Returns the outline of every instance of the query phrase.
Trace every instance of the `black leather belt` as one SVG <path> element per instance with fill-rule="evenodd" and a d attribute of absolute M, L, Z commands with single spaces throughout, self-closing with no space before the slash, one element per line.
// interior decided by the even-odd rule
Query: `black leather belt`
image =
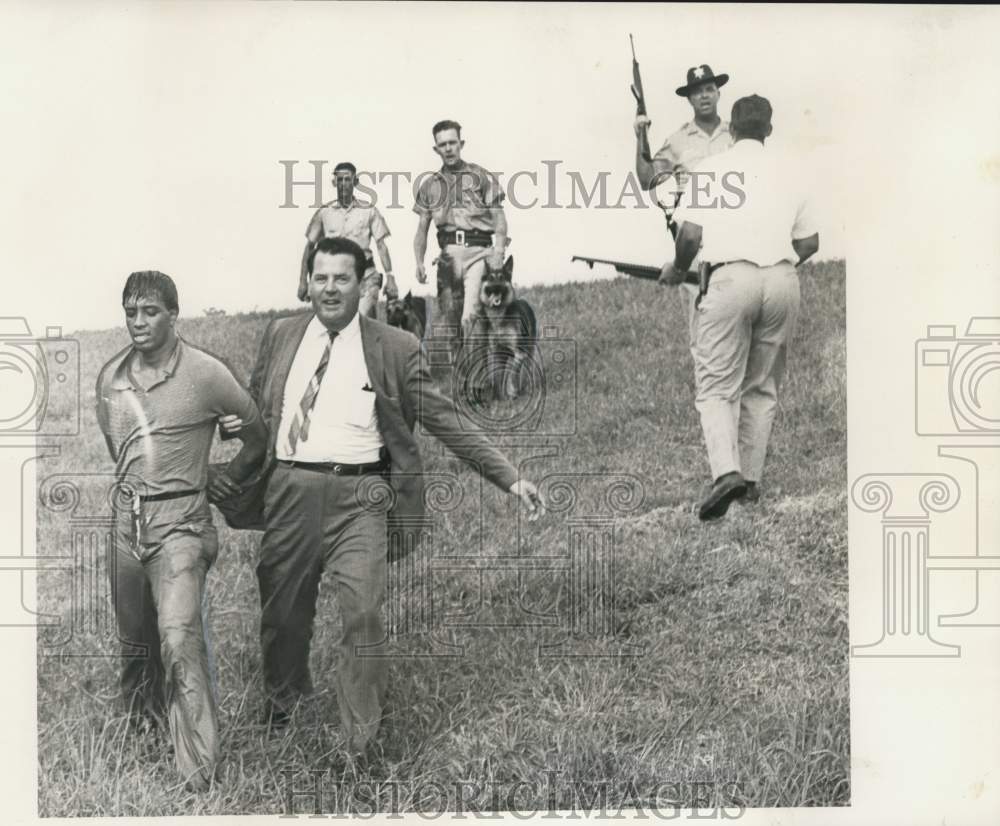
<path fill-rule="evenodd" d="M 322 473 L 331 473 L 337 475 L 355 476 L 383 472 L 388 469 L 389 463 L 384 460 L 370 463 L 356 464 L 317 462 L 304 462 L 288 460 L 279 460 L 280 464 L 288 467 Z"/>
<path fill-rule="evenodd" d="M 462 246 L 490 247 L 493 242 L 493 234 L 487 232 L 472 230 L 456 230 L 454 231 L 438 231 L 437 238 L 440 247 L 455 244 Z"/>

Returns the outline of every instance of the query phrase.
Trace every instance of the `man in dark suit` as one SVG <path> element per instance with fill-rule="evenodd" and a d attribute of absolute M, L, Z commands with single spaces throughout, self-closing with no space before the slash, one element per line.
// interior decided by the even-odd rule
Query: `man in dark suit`
<path fill-rule="evenodd" d="M 532 520 L 545 511 L 538 492 L 484 436 L 461 430 L 453 404 L 435 388 L 417 338 L 357 313 L 366 258 L 358 245 L 344 237 L 320 239 L 308 261 L 308 293 L 314 312 L 273 321 L 266 329 L 251 380 L 251 390 L 269 430 L 269 474 L 263 510 L 266 525 L 257 572 L 262 606 L 261 638 L 266 695 L 265 723 L 283 725 L 297 700 L 312 689 L 308 658 L 319 583 L 324 570 L 334 579 L 343 626 L 336 677 L 337 696 L 348 750 L 362 752 L 378 731 L 387 676 L 385 657 L 358 656 L 358 648 L 379 643 L 386 637 L 380 613 L 386 586 L 387 519 L 420 517 L 423 513 L 422 465 L 412 429 L 417 421 L 496 485 L 522 500 Z M 387 475 L 393 494 L 393 514 L 366 505 L 360 488 L 373 474 Z"/>

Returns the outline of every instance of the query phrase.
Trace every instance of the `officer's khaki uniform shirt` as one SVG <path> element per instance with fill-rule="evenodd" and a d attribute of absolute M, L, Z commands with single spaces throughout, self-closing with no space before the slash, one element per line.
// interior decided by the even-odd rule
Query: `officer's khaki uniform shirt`
<path fill-rule="evenodd" d="M 683 124 L 677 131 L 670 135 L 653 157 L 653 160 L 669 164 L 669 169 L 678 179 L 678 183 L 682 186 L 686 183 L 687 175 L 696 165 L 704 159 L 728 149 L 733 144 L 729 129 L 729 122 L 723 119 L 711 134 L 706 133 L 693 121 Z"/>
<path fill-rule="evenodd" d="M 353 241 L 369 254 L 372 240 L 379 241 L 389 236 L 391 232 L 376 206 L 363 206 L 354 201 L 346 208 L 336 200 L 325 205 L 315 213 L 306 231 L 306 236 L 311 243 L 315 243 L 322 237 L 344 237 Z"/>
<path fill-rule="evenodd" d="M 496 225 L 495 210 L 503 205 L 504 193 L 496 176 L 478 164 L 463 162 L 455 171 L 445 166 L 422 181 L 417 193 L 414 211 L 419 215 L 431 215 L 438 231 L 475 230 L 492 233 Z"/>

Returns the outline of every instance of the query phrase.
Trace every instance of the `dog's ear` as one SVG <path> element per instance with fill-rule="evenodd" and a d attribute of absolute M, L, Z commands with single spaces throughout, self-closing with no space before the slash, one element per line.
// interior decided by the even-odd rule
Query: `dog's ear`
<path fill-rule="evenodd" d="M 502 273 L 503 279 L 509 282 L 512 278 L 514 262 L 513 256 L 508 256 L 503 266 Z"/>
<path fill-rule="evenodd" d="M 408 292 L 404 298 L 403 303 L 407 308 L 411 307 L 412 303 L 412 291 L 408 291 Z"/>

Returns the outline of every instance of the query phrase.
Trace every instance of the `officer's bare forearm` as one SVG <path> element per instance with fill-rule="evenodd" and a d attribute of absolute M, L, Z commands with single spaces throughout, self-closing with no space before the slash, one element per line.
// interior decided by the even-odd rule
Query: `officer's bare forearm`
<path fill-rule="evenodd" d="M 656 171 L 652 161 L 647 161 L 642 155 L 640 142 L 637 138 L 636 145 L 635 170 L 641 188 L 646 192 L 650 189 Z"/>
<path fill-rule="evenodd" d="M 422 266 L 426 255 L 429 226 L 429 220 L 421 219 L 414 238 L 414 250 L 415 260 L 418 267 Z"/>
<path fill-rule="evenodd" d="M 242 428 L 237 437 L 242 441 L 242 448 L 229 463 L 226 470 L 227 475 L 237 484 L 242 484 L 248 480 L 259 467 L 265 458 L 267 447 L 267 431 L 259 415 L 256 420 L 251 424 Z"/>
<path fill-rule="evenodd" d="M 675 244 L 675 254 L 674 267 L 679 270 L 688 270 L 697 254 L 701 244 L 702 228 L 698 225 L 689 221 L 684 221 L 677 233 Z"/>
<path fill-rule="evenodd" d="M 799 258 L 796 266 L 800 265 L 817 252 L 819 248 L 819 233 L 815 233 L 807 238 L 792 240 L 792 246 Z"/>
<path fill-rule="evenodd" d="M 381 239 L 376 242 L 376 245 L 379 256 L 384 272 L 389 273 L 393 272 L 391 259 L 389 251 L 384 239 Z"/>

